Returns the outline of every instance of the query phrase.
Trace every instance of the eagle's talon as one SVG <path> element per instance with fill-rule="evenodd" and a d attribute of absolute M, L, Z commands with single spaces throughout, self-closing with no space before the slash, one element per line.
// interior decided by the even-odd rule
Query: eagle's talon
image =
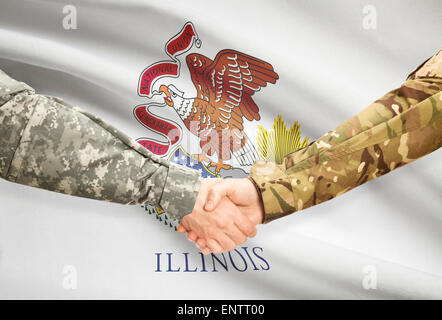
<path fill-rule="evenodd" d="M 221 168 L 227 170 L 231 169 L 232 167 L 232 166 L 224 164 L 223 163 L 221 160 L 217 163 L 213 163 L 213 162 L 208 165 L 211 167 L 216 167 L 215 169 L 215 173 L 219 173 L 219 172 Z"/>

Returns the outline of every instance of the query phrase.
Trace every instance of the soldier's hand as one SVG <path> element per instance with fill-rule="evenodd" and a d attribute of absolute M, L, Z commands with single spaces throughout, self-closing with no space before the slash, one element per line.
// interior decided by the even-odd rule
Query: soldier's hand
<path fill-rule="evenodd" d="M 256 226 L 253 225 L 246 216 L 242 214 L 238 208 L 228 199 L 224 198 L 214 210 L 210 212 L 204 211 L 199 212 L 195 211 L 184 217 L 181 223 L 186 230 L 191 230 L 188 232 L 197 236 L 190 240 L 204 239 L 204 244 L 206 248 L 203 248 L 203 253 L 210 253 L 208 252 L 220 253 L 233 250 L 236 246 L 245 242 L 249 236 L 254 236 L 256 233 Z"/>
<path fill-rule="evenodd" d="M 241 215 L 247 217 L 255 228 L 253 233 L 248 234 L 248 237 L 253 237 L 256 233 L 256 227 L 263 219 L 264 211 L 260 197 L 253 184 L 249 179 L 226 179 L 210 186 L 208 192 L 204 209 L 207 211 L 220 210 L 219 206 L 222 201 L 229 199 L 234 204 L 235 204 Z M 208 244 L 206 239 L 200 236 L 191 229 L 188 233 L 189 240 L 194 241 L 204 254 L 212 252 L 219 253 L 212 250 Z M 223 223 L 228 224 L 230 219 L 228 215 L 220 216 L 220 219 L 224 219 Z"/>
<path fill-rule="evenodd" d="M 233 250 L 236 246 L 245 242 L 247 238 L 256 235 L 256 226 L 261 220 L 255 223 L 259 218 L 249 219 L 249 207 L 246 206 L 242 208 L 237 207 L 228 196 L 231 184 L 223 184 L 224 180 L 204 179 L 201 185 L 199 195 L 192 213 L 184 217 L 181 223 L 178 227 L 178 232 L 188 232 L 187 236 L 190 241 L 197 241 L 201 244 L 200 248 L 205 255 L 211 252 L 218 253 Z M 208 203 L 208 196 L 210 196 L 212 206 L 210 212 L 202 207 Z M 241 181 L 241 186 L 246 186 L 243 181 Z M 257 193 L 252 184 L 253 191 Z M 245 179 L 237 179 L 235 181 L 243 180 Z M 250 200 L 255 200 L 252 196 Z M 220 186 L 214 189 L 218 185 Z"/>
<path fill-rule="evenodd" d="M 211 186 L 210 187 L 204 207 L 205 210 L 210 211 L 214 210 L 219 204 L 222 199 L 226 197 L 232 201 L 241 211 L 244 214 L 249 218 L 255 226 L 263 221 L 264 211 L 260 197 L 253 183 L 248 178 L 243 178 L 241 179 L 227 179 L 219 181 L 220 182 Z"/>

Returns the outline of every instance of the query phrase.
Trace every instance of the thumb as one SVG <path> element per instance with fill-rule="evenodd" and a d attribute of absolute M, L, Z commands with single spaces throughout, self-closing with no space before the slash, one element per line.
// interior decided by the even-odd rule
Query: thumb
<path fill-rule="evenodd" d="M 219 183 L 214 185 L 209 189 L 206 202 L 204 208 L 207 211 L 211 211 L 215 209 L 217 207 L 221 200 L 224 196 L 228 196 L 230 193 L 230 185 L 225 181 L 223 181 Z"/>

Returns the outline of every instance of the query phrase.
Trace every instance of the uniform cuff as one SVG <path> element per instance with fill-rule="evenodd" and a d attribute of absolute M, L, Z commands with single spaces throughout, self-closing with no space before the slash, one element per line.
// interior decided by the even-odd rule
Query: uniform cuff
<path fill-rule="evenodd" d="M 199 190 L 201 182 L 201 174 L 199 171 L 191 169 L 181 165 L 170 163 L 166 182 L 164 186 L 163 192 L 160 203 L 161 208 L 166 211 L 169 216 L 180 221 L 186 215 L 192 212 Z"/>
<path fill-rule="evenodd" d="M 290 180 L 279 165 L 272 162 L 267 162 L 259 159 L 251 168 L 249 177 L 256 185 L 262 199 L 264 210 L 264 216 L 263 223 L 267 223 L 296 211 L 292 186 Z"/>

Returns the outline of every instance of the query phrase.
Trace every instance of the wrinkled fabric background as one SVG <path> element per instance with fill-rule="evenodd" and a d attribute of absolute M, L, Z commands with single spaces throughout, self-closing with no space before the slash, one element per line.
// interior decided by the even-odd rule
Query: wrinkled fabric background
<path fill-rule="evenodd" d="M 442 154 L 441 150 L 328 202 L 260 227 L 257 237 L 248 241 L 244 246 L 263 248 L 261 255 L 270 263 L 270 270 L 202 272 L 156 272 L 156 253 L 173 253 L 182 268 L 183 251 L 199 260 L 198 250 L 181 235 L 158 223 L 141 208 L 77 198 L 6 182 L 0 180 L 0 298 L 118 298 L 183 299 L 204 298 L 259 299 L 354 298 L 384 299 L 397 298 L 442 298 Z M 101 117 L 134 138 L 146 135 L 146 131 L 131 114 L 135 106 L 147 101 L 136 92 L 140 72 L 149 65 L 166 58 L 163 48 L 166 41 L 180 30 L 186 21 L 192 21 L 203 43 L 198 52 L 212 58 L 222 49 L 231 48 L 253 55 L 272 64 L 281 79 L 255 95 L 264 127 L 269 128 L 278 113 L 289 123 L 298 120 L 301 124 L 302 133 L 313 140 L 351 116 L 388 91 L 399 86 L 409 73 L 423 61 L 441 49 L 442 7 L 440 1 L 333 1 L 212 1 L 68 1 L 77 7 L 78 30 L 64 30 L 62 24 L 64 3 L 59 1 L 0 1 L 0 68 L 15 78 L 26 82 L 41 93 L 59 96 Z M 363 7 L 369 4 L 377 8 L 377 30 L 366 30 L 362 27 Z M 77 290 L 63 290 L 64 268 L 68 265 L 75 266 L 78 277 Z M 378 288 L 366 291 L 362 284 L 367 266 L 376 270 Z"/>

